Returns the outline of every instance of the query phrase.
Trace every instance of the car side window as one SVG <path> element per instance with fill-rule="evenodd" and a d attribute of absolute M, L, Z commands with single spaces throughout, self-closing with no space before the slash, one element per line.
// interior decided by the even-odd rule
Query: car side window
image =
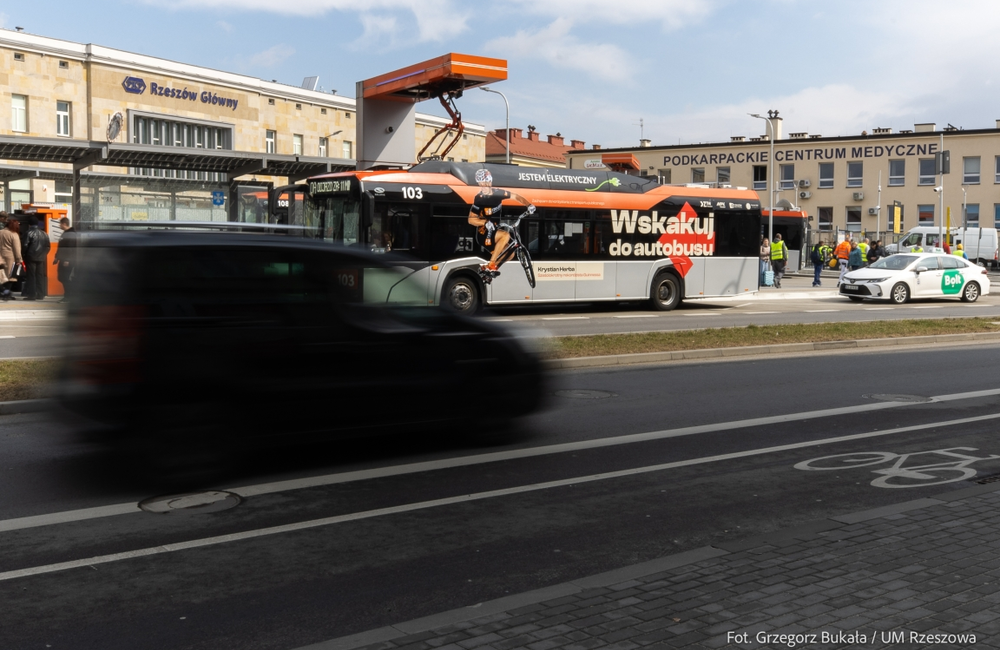
<path fill-rule="evenodd" d="M 922 259 L 918 262 L 917 267 L 925 267 L 929 270 L 937 270 L 941 268 L 938 261 L 938 257 L 930 257 Z"/>
<path fill-rule="evenodd" d="M 963 260 L 955 256 L 949 256 L 941 258 L 942 267 L 945 269 L 960 269 L 966 267 Z"/>

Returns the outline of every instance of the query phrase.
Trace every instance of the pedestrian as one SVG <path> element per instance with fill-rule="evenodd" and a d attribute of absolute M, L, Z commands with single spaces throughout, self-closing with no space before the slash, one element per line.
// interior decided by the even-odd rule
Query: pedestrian
<path fill-rule="evenodd" d="M 851 242 L 851 250 L 849 254 L 849 266 L 851 271 L 859 269 L 864 266 L 864 260 L 859 243 Z"/>
<path fill-rule="evenodd" d="M 0 282 L 2 286 L 2 292 L 0 292 L 0 299 L 6 301 L 15 299 L 11 292 L 10 288 L 16 277 L 23 275 L 23 263 L 21 255 L 21 245 L 19 233 L 19 222 L 15 219 L 8 219 L 5 227 L 0 233 Z"/>
<path fill-rule="evenodd" d="M 844 277 L 848 271 L 848 266 L 852 240 L 846 239 L 837 245 L 837 246 L 834 250 L 834 255 L 838 261 L 840 272 L 838 283 L 838 287 L 843 283 Z"/>
<path fill-rule="evenodd" d="M 870 246 L 870 242 L 869 238 L 865 237 L 862 241 L 858 243 L 858 248 L 860 249 L 862 258 L 863 264 L 867 263 L 867 254 Z"/>
<path fill-rule="evenodd" d="M 814 279 L 812 286 L 817 287 L 821 286 L 820 277 L 823 264 L 823 256 L 822 252 L 823 246 L 822 242 L 817 242 L 814 246 L 811 253 L 811 261 L 814 266 Z"/>
<path fill-rule="evenodd" d="M 47 257 L 51 247 L 48 235 L 39 226 L 39 222 L 36 216 L 32 215 L 28 219 L 29 229 L 25 241 L 25 248 L 23 253 L 27 271 L 25 285 L 22 291 L 23 300 L 43 300 L 47 295 Z"/>
<path fill-rule="evenodd" d="M 770 243 L 768 237 L 762 237 L 760 252 L 760 277 L 759 286 L 765 286 L 765 280 L 766 272 L 771 269 L 770 262 Z"/>
<path fill-rule="evenodd" d="M 963 249 L 963 245 L 960 243 L 958 243 L 955 248 L 953 254 L 967 260 L 968 256 Z"/>
<path fill-rule="evenodd" d="M 774 274 L 774 287 L 780 289 L 781 287 L 781 280 L 789 257 L 788 250 L 784 242 L 780 233 L 776 233 L 773 241 L 770 246 L 770 261 Z"/>
<path fill-rule="evenodd" d="M 885 256 L 885 252 L 880 240 L 876 240 L 872 246 L 869 249 L 867 256 L 867 261 L 869 265 L 881 258 Z"/>
<path fill-rule="evenodd" d="M 63 286 L 64 294 L 61 302 L 66 302 L 71 294 L 76 262 L 76 243 L 77 232 L 71 225 L 69 218 L 63 217 L 59 221 L 62 233 L 53 262 L 57 267 L 57 278 Z"/>

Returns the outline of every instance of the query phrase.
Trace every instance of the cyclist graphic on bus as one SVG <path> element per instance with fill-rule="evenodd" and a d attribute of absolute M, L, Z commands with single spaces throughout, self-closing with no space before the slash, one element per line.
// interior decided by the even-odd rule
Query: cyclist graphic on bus
<path fill-rule="evenodd" d="M 477 241 L 480 246 L 491 253 L 489 262 L 480 266 L 480 276 L 486 284 L 499 275 L 498 267 L 515 256 L 527 258 L 527 254 L 517 235 L 516 228 L 520 218 L 512 225 L 501 223 L 504 199 L 513 199 L 527 208 L 524 214 L 534 214 L 535 208 L 532 203 L 517 193 L 502 189 L 492 187 L 493 176 L 489 170 L 479 168 L 475 175 L 475 180 L 482 189 L 476 196 L 468 217 L 469 224 L 477 227 Z M 534 286 L 533 273 L 529 272 L 531 259 L 527 259 L 526 273 L 530 284 Z"/>

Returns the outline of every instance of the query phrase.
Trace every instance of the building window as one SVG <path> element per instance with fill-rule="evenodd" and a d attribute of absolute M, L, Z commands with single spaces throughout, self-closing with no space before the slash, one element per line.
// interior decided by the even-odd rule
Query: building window
<path fill-rule="evenodd" d="M 963 184 L 980 184 L 980 157 L 976 156 L 977 157 L 963 157 Z"/>
<path fill-rule="evenodd" d="M 779 188 L 783 190 L 792 189 L 795 187 L 794 176 L 794 164 L 779 165 L 779 173 L 780 183 Z"/>
<path fill-rule="evenodd" d="M 980 214 L 979 204 L 967 204 L 966 209 L 966 220 L 964 225 L 971 227 L 979 227 L 979 212 Z"/>
<path fill-rule="evenodd" d="M 863 163 L 859 161 L 857 162 L 847 162 L 847 187 L 863 187 Z"/>
<path fill-rule="evenodd" d="M 923 204 L 918 206 L 918 226 L 934 226 L 934 212 L 935 206 L 932 204 Z"/>
<path fill-rule="evenodd" d="M 691 183 L 704 183 L 705 179 L 705 168 L 691 168 Z"/>
<path fill-rule="evenodd" d="M 1000 184 L 1000 156 L 997 156 L 995 160 L 995 183 Z"/>
<path fill-rule="evenodd" d="M 729 184 L 731 181 L 731 167 L 717 167 L 717 181 L 719 185 Z"/>
<path fill-rule="evenodd" d="M 819 163 L 819 181 L 818 188 L 834 188 L 834 163 Z"/>
<path fill-rule="evenodd" d="M 59 68 L 64 69 L 68 69 L 69 65 L 68 61 L 63 60 L 59 60 Z"/>
<path fill-rule="evenodd" d="M 303 151 L 303 136 L 300 134 L 293 134 L 293 155 L 302 155 Z"/>
<path fill-rule="evenodd" d="M 12 130 L 16 132 L 27 132 L 27 96 L 15 94 L 12 97 Z"/>
<path fill-rule="evenodd" d="M 68 137 L 71 135 L 70 130 L 70 108 L 71 104 L 68 102 L 57 101 L 56 122 L 56 132 L 58 136 Z"/>
<path fill-rule="evenodd" d="M 672 169 L 668 168 L 658 170 L 659 180 L 660 184 L 670 184 L 672 176 Z"/>
<path fill-rule="evenodd" d="M 14 53 L 14 60 L 19 62 L 23 62 L 25 59 L 25 57 L 23 53 Z"/>
<path fill-rule="evenodd" d="M 760 165 L 756 166 L 753 166 L 753 190 L 767 190 L 767 166 Z"/>
<path fill-rule="evenodd" d="M 919 159 L 919 174 L 918 185 L 935 185 L 935 161 L 932 159 Z"/>
<path fill-rule="evenodd" d="M 833 231 L 833 207 L 820 207 L 818 211 L 819 231 Z"/>
<path fill-rule="evenodd" d="M 1000 228 L 1000 203 L 994 205 L 994 227 Z"/>
<path fill-rule="evenodd" d="M 297 110 L 301 110 L 302 108 L 302 104 L 300 103 L 296 103 L 295 105 L 295 109 Z"/>
<path fill-rule="evenodd" d="M 318 157 L 326 157 L 328 148 L 328 137 L 320 137 L 319 140 Z"/>
<path fill-rule="evenodd" d="M 268 105 L 273 106 L 275 105 L 275 101 L 274 98 L 268 98 Z"/>
<path fill-rule="evenodd" d="M 327 115 L 327 109 L 325 108 L 321 108 L 321 111 L 320 111 L 322 115 Z"/>
<path fill-rule="evenodd" d="M 351 141 L 343 141 L 342 146 L 342 157 L 348 159 L 353 158 L 353 147 Z"/>
<path fill-rule="evenodd" d="M 889 160 L 889 175 L 888 186 L 903 186 L 905 183 L 905 160 L 899 159 L 901 160 Z"/>
<path fill-rule="evenodd" d="M 846 230 L 850 232 L 860 232 L 862 229 L 862 220 L 861 222 L 862 208 L 859 206 L 848 206 L 846 209 Z"/>
<path fill-rule="evenodd" d="M 265 153 L 276 153 L 276 131 L 272 130 L 267 130 L 265 140 Z"/>

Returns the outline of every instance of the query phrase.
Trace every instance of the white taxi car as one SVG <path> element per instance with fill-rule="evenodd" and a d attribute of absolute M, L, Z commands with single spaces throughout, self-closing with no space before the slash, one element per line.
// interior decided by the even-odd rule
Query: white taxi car
<path fill-rule="evenodd" d="M 847 273 L 838 293 L 855 301 L 867 299 L 889 300 L 897 304 L 905 303 L 912 298 L 958 297 L 967 302 L 974 302 L 982 295 L 989 294 L 990 284 L 986 269 L 957 256 L 940 253 L 897 254 L 880 259 L 867 267 Z"/>

